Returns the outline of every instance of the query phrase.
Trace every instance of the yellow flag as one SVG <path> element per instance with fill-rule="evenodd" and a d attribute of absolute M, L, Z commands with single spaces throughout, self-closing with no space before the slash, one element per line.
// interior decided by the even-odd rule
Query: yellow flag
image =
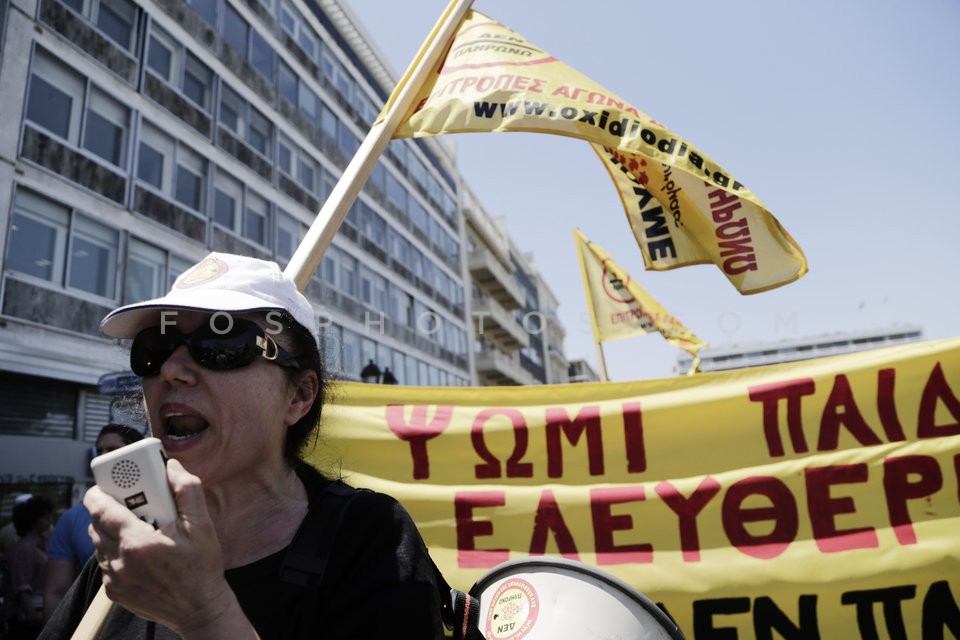
<path fill-rule="evenodd" d="M 616 184 L 632 227 L 643 252 L 646 269 L 663 270 L 700 263 L 714 263 L 742 294 L 756 293 L 794 281 L 808 270 L 803 252 L 760 201 L 743 185 L 700 150 L 642 112 L 526 40 L 522 36 L 476 11 L 469 11 L 444 56 L 393 137 L 416 137 L 449 133 L 511 131 L 551 133 L 590 141 Z"/>
<path fill-rule="evenodd" d="M 598 246 L 590 241 L 579 229 L 575 229 L 574 234 L 596 342 L 645 334 L 656 330 L 670 343 L 696 356 L 700 349 L 707 346 L 663 307 Z"/>

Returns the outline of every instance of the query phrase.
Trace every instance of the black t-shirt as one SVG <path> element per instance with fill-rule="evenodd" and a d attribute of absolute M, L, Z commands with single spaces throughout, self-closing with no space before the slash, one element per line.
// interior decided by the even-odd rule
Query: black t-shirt
<path fill-rule="evenodd" d="M 263 640 L 293 640 L 304 637 L 332 640 L 363 640 L 373 637 L 418 640 L 430 640 L 444 638 L 434 567 L 420 535 L 406 510 L 393 497 L 363 490 L 352 500 L 335 538 L 319 591 L 297 586 L 279 579 L 287 549 L 224 573 L 246 615 Z M 69 639 L 101 584 L 101 574 L 94 558 L 89 561 L 37 640 Z M 105 622 L 99 639 L 138 640 L 177 638 L 170 630 L 137 617 L 116 605 Z M 336 499 L 322 493 L 327 481 L 309 467 L 297 470 L 311 497 L 310 510 L 316 509 L 316 500 Z"/>

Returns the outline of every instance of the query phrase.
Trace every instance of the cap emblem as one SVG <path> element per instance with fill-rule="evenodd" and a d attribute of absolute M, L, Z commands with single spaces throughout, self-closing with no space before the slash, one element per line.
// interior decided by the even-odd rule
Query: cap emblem
<path fill-rule="evenodd" d="M 229 270 L 229 266 L 223 261 L 217 258 L 211 257 L 207 257 L 188 272 L 177 283 L 177 288 L 188 288 L 202 285 L 210 282 L 222 276 Z"/>

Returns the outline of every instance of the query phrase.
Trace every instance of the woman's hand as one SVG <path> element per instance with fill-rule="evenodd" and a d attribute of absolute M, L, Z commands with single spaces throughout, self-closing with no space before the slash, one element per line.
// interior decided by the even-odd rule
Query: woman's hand
<path fill-rule="evenodd" d="M 178 520 L 156 530 L 96 486 L 88 490 L 83 502 L 93 517 L 90 530 L 107 595 L 113 600 L 143 618 L 163 624 L 185 638 L 195 637 L 216 638 L 238 623 L 255 636 L 224 576 L 221 548 L 207 508 L 200 480 L 185 470 L 179 462 L 172 459 L 167 462 L 167 476 L 178 510 Z M 230 638 L 245 637 L 238 629 L 230 629 Z"/>

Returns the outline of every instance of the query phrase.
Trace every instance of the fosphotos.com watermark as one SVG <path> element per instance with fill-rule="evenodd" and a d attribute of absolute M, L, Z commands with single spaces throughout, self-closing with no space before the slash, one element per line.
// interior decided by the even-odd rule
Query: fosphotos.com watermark
<path fill-rule="evenodd" d="M 442 331 L 444 321 L 442 316 L 432 311 L 427 311 L 416 315 L 403 322 L 389 319 L 389 321 L 411 329 L 422 335 L 431 336 Z M 511 324 L 530 335 L 540 335 L 546 330 L 547 322 L 546 315 L 537 311 L 525 312 Z M 384 312 L 372 313 L 365 310 L 362 322 L 364 334 L 376 333 L 380 335 L 385 335 L 388 318 Z M 485 311 L 477 311 L 470 314 L 470 318 L 474 323 L 477 335 L 482 336 L 488 327 L 503 327 L 503 323 L 495 318 L 491 312 Z M 334 318 L 328 314 L 319 314 L 318 319 L 318 326 L 322 329 L 332 325 Z"/>
<path fill-rule="evenodd" d="M 382 312 L 364 311 L 363 316 L 357 319 L 364 334 L 387 335 L 389 323 L 402 326 L 424 336 L 434 336 L 443 331 L 444 324 L 452 322 L 434 311 L 425 311 L 399 321 Z M 490 311 L 472 311 L 467 319 L 472 320 L 477 336 L 483 336 L 488 331 L 499 332 L 504 330 L 507 323 L 511 326 L 507 330 L 541 336 L 547 329 L 547 314 L 539 311 L 530 311 L 512 316 L 508 319 L 498 318 Z M 754 330 L 758 317 L 745 317 L 739 312 L 728 311 L 718 313 L 708 328 L 687 326 L 695 333 L 701 332 L 705 335 L 721 334 L 729 338 Z M 786 313 L 774 313 L 771 319 L 773 334 L 794 336 L 799 334 L 799 315 L 797 311 Z M 215 311 L 208 318 L 210 330 L 217 335 L 227 334 L 233 329 L 234 315 L 243 315 L 251 313 Z M 284 324 L 280 319 L 284 312 L 277 309 L 265 312 L 265 333 L 275 335 L 283 332 Z M 160 327 L 162 332 L 177 325 L 178 310 L 165 310 L 160 312 Z M 322 330 L 333 326 L 337 316 L 322 311 L 315 317 L 318 329 Z M 575 329 L 579 333 L 592 334 L 592 327 L 588 312 L 583 312 Z M 680 315 L 681 322 L 686 320 Z"/>
<path fill-rule="evenodd" d="M 776 336 L 796 336 L 800 334 L 800 319 L 798 310 L 786 313 L 776 312 L 769 315 L 747 315 L 734 311 L 723 311 L 705 319 L 701 318 L 695 322 L 691 321 L 689 314 L 678 314 L 677 318 L 692 332 L 703 338 L 721 335 L 729 340 L 742 335 L 748 337 L 760 330 L 766 335 L 771 333 Z M 585 311 L 579 317 L 573 330 L 584 335 L 592 335 L 593 331 L 589 313 Z"/>
<path fill-rule="evenodd" d="M 206 321 L 211 332 L 217 335 L 226 335 L 234 329 L 234 312 L 216 311 L 211 314 Z M 285 312 L 278 310 L 266 311 L 264 316 L 267 326 L 263 328 L 265 334 L 272 335 L 280 334 L 284 328 L 284 324 L 279 320 Z M 160 314 L 160 332 L 162 336 L 168 328 L 177 328 L 180 310 L 162 310 Z M 236 312 L 236 316 L 257 312 Z"/>
<path fill-rule="evenodd" d="M 404 323 L 391 319 L 383 312 L 373 313 L 365 311 L 362 320 L 363 333 L 385 335 L 388 321 L 399 324 L 426 336 L 432 336 L 442 331 L 445 320 L 440 314 L 432 311 L 421 312 Z M 537 311 L 529 311 L 515 319 L 515 327 L 531 335 L 540 335 L 546 330 L 547 319 L 545 314 Z M 212 313 L 207 320 L 210 331 L 218 335 L 224 335 L 232 331 L 234 324 L 234 315 L 244 315 L 257 312 L 237 312 L 217 311 Z M 502 323 L 493 318 L 493 313 L 485 311 L 471 312 L 471 319 L 474 321 L 477 335 L 483 336 L 487 327 L 503 327 Z M 284 311 L 272 310 L 264 314 L 266 325 L 263 331 L 271 336 L 283 332 L 284 324 L 280 320 Z M 179 310 L 165 310 L 160 312 L 160 329 L 162 334 L 178 325 Z M 321 330 L 334 326 L 334 315 L 327 313 L 321 313 L 316 316 L 317 328 Z"/>

